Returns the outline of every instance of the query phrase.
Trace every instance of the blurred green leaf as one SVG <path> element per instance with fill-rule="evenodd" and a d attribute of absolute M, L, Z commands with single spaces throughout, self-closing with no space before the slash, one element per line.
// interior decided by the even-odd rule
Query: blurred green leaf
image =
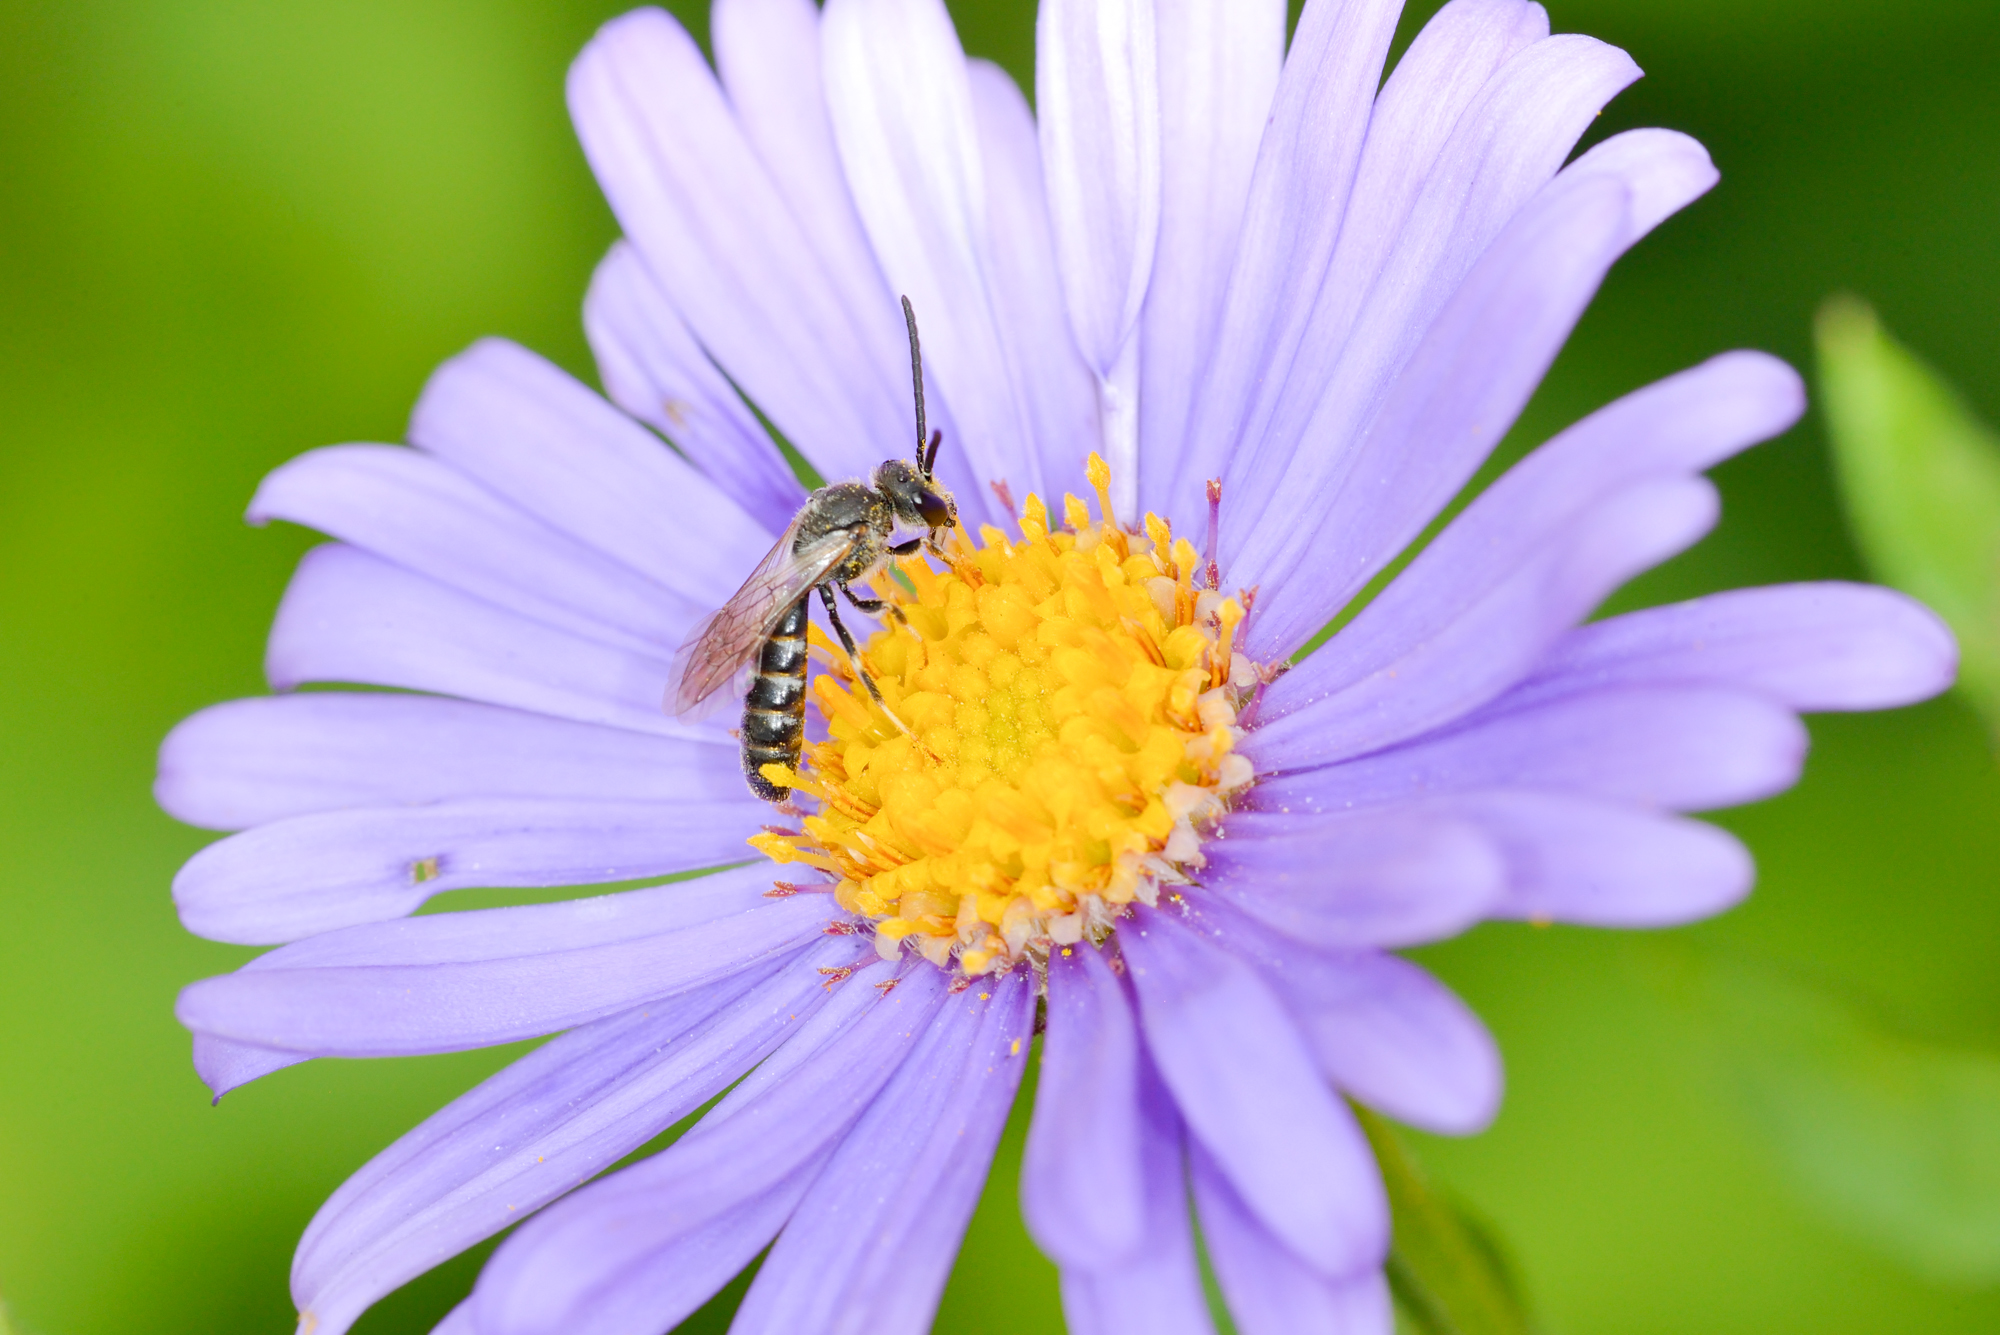
<path fill-rule="evenodd" d="M 1355 1109 L 1373 1147 L 1389 1195 L 1393 1220 L 1393 1246 L 1386 1270 L 1398 1307 L 1411 1326 L 1427 1335 L 1527 1335 L 1534 1330 L 1505 1258 L 1490 1231 L 1432 1185 L 1388 1122 L 1363 1108 Z"/>
<path fill-rule="evenodd" d="M 1766 967 L 1721 957 L 1687 955 L 1679 961 L 1674 989 L 1693 1010 L 1736 1102 L 1798 1189 L 1840 1224 L 1930 1279 L 1973 1284 L 2000 1282 L 2000 1055 L 1930 1043 L 1893 1032 L 1857 1006 L 1811 984 Z"/>
<path fill-rule="evenodd" d="M 1835 297 L 1822 308 L 1816 328 L 1824 403 L 1843 497 L 1862 554 L 1877 576 L 1931 605 L 1959 637 L 1962 656 L 1960 683 L 2000 738 L 2000 438 L 1973 417 L 1949 385 L 1886 334 L 1870 307 L 1852 297 Z"/>

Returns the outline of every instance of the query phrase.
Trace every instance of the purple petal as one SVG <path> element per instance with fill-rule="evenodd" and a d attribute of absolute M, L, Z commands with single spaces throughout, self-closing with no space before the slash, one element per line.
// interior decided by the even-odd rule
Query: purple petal
<path fill-rule="evenodd" d="M 1298 709 L 1305 701 L 1362 676 L 1349 662 L 1373 663 L 1401 646 L 1394 632 L 1407 623 L 1414 627 L 1400 637 L 1413 642 L 1421 630 L 1469 603 L 1614 495 L 1642 480 L 1700 470 L 1792 423 L 1804 405 L 1802 387 L 1791 369 L 1760 353 L 1732 353 L 1636 392 L 1578 424 L 1535 452 L 1478 497 L 1353 626 L 1343 631 L 1340 646 L 1327 656 L 1316 655 L 1277 683 L 1265 696 L 1260 716 L 1268 721 Z M 1369 649 L 1362 630 L 1373 630 L 1378 646 Z"/>
<path fill-rule="evenodd" d="M 488 1335 L 601 1335 L 660 1331 L 682 1319 L 764 1246 L 833 1151 L 928 1030 L 944 1000 L 943 975 L 933 968 L 915 969 L 884 999 L 873 985 L 895 976 L 892 966 L 877 964 L 836 987 L 830 1000 L 675 1146 L 576 1193 L 541 1213 L 504 1244 L 482 1274 L 473 1299 L 480 1329 Z"/>
<path fill-rule="evenodd" d="M 193 1036 L 192 1064 L 198 1076 L 210 1090 L 217 1103 L 224 1094 L 267 1075 L 311 1059 L 310 1054 L 282 1051 L 240 1043 L 196 1032 Z"/>
<path fill-rule="evenodd" d="M 1636 810 L 1617 804 L 1557 794 L 1515 791 L 1467 794 L 1438 800 L 1426 807 L 1477 823 L 1502 850 L 1507 863 L 1507 888 L 1494 916 L 1568 922 L 1602 927 L 1661 927 L 1681 924 L 1716 914 L 1740 901 L 1750 890 L 1755 871 L 1749 854 L 1733 836 L 1704 822 Z"/>
<path fill-rule="evenodd" d="M 1347 442 L 1360 435 L 1385 386 L 1396 375 L 1490 244 L 1530 198 L 1548 182 L 1603 105 L 1640 74 L 1625 53 L 1581 35 L 1567 34 L 1534 42 L 1507 58 L 1459 116 L 1392 234 L 1383 234 L 1391 219 L 1362 220 L 1351 259 L 1337 254 L 1291 360 L 1266 382 L 1225 475 L 1225 494 L 1235 498 L 1236 535 L 1245 531 L 1242 521 L 1267 509 L 1273 499 L 1339 475 L 1353 451 L 1324 447 L 1299 460 L 1301 441 Z M 1424 153 L 1432 126 L 1412 125 L 1408 113 L 1385 121 L 1383 151 L 1398 152 L 1390 134 L 1408 134 L 1413 153 Z M 1512 42 L 1519 16 L 1501 19 L 1506 34 L 1488 40 Z M 1392 179 L 1387 208 L 1401 212 Z"/>
<path fill-rule="evenodd" d="M 1151 0 L 1044 0 L 1037 13 L 1036 104 L 1056 254 L 1072 328 L 1085 359 L 1100 376 L 1109 376 L 1137 321 L 1153 267 L 1161 210 L 1161 114 L 1158 46 Z"/>
<path fill-rule="evenodd" d="M 865 1330 L 874 1335 L 927 1332 L 1025 1066 L 1034 1008 L 1032 983 L 1026 971 L 1017 971 L 979 992 L 951 999 L 818 1176 L 766 1259 L 731 1326 L 739 1333 Z"/>
<path fill-rule="evenodd" d="M 413 413 L 408 439 L 548 524 L 616 558 L 701 607 L 735 582 L 764 553 L 768 537 L 735 500 L 646 430 L 558 368 L 515 344 L 489 339 L 477 344 L 433 373 Z"/>
<path fill-rule="evenodd" d="M 1380 1262 L 1388 1240 L 1387 1205 L 1365 1139 L 1352 1117 L 1321 1079 L 1309 1051 L 1282 1004 L 1249 966 L 1161 912 L 1148 912 L 1119 934 L 1136 988 L 1147 1044 L 1193 1135 L 1210 1150 L 1270 1229 L 1325 1276 L 1337 1277 Z"/>
<path fill-rule="evenodd" d="M 275 517 L 312 527 L 408 569 L 551 626 L 640 652 L 675 645 L 706 608 L 532 518 L 441 461 L 418 450 L 387 446 L 351 445 L 316 450 L 295 458 L 266 477 L 250 507 L 249 519 L 259 524 Z"/>
<path fill-rule="evenodd" d="M 1028 1229 L 1041 1249 L 1064 1268 L 1097 1268 L 1131 1255 L 1143 1240 L 1145 1224 L 1138 1083 L 1139 1051 L 1136 1026 L 1123 988 L 1098 949 L 1081 944 L 1052 951 L 1048 967 L 1047 1020 L 1035 1106 L 1022 1165 L 1020 1207 Z"/>
<path fill-rule="evenodd" d="M 768 809 L 746 792 L 736 800 L 664 803 L 574 803 L 493 800 L 316 814 L 273 822 L 208 846 L 184 865 L 172 885 L 182 924 L 200 936 L 241 944 L 277 944 L 337 928 L 406 916 L 436 893 L 470 887 L 582 885 L 697 870 L 752 857 L 746 843 Z"/>
<path fill-rule="evenodd" d="M 1076 491 L 1084 488 L 1085 443 L 1097 437 L 1099 416 L 1095 375 L 1083 360 L 1072 334 L 1056 265 L 1035 116 L 1011 76 L 989 61 L 971 60 L 968 69 L 980 149 L 984 160 L 989 223 L 989 284 L 1002 340 L 1023 387 L 1045 482 L 1051 489 Z M 1025 492 L 1015 492 L 1017 502 L 1025 500 Z"/>
<path fill-rule="evenodd" d="M 584 326 L 608 395 L 620 408 L 664 434 L 706 475 L 737 500 L 771 537 L 785 530 L 806 494 L 771 438 L 727 379 L 716 369 L 633 248 L 623 241 L 615 244 L 595 272 L 584 305 Z"/>
<path fill-rule="evenodd" d="M 691 739 L 722 736 L 720 719 L 701 726 L 668 716 L 662 704 L 669 676 L 670 646 L 647 656 L 544 626 L 342 544 L 325 544 L 303 557 L 275 618 L 266 653 L 266 674 L 275 689 L 286 690 L 308 682 L 350 682 L 449 695 L 592 723 Z"/>
<path fill-rule="evenodd" d="M 1179 497 L 1195 495 L 1181 481 L 1191 405 L 1200 376 L 1211 360 L 1260 140 L 1269 116 L 1283 61 L 1287 11 L 1281 0 L 1175 0 L 1157 7 L 1161 193 L 1158 239 L 1140 324 L 1140 500 L 1144 508 L 1173 516 Z"/>
<path fill-rule="evenodd" d="M 1298 940 L 1329 949 L 1400 947 L 1452 936 L 1488 914 L 1500 899 L 1505 873 L 1498 851 L 1477 827 L 1426 812 L 1392 809 L 1314 820 L 1245 814 L 1230 819 L 1221 838 L 1208 844 L 1209 865 L 1200 878 L 1204 885 L 1262 923 Z"/>
<path fill-rule="evenodd" d="M 960 436 L 950 447 L 968 462 L 978 483 L 1005 477 L 1020 495 L 1045 487 L 1024 404 L 1026 391 L 1006 353 L 986 275 L 988 204 L 965 58 L 942 0 L 831 0 L 822 18 L 828 107 L 852 195 L 892 287 L 911 298 L 922 332 L 927 370 L 951 405 Z M 996 509 L 984 484 L 959 500 L 976 514 Z M 908 426 L 881 440 L 908 439 Z"/>
<path fill-rule="evenodd" d="M 761 977 L 745 975 L 646 1009 L 614 1016 L 556 1038 L 447 1105 L 364 1166 L 323 1204 L 301 1241 L 293 1267 L 292 1292 L 300 1311 L 317 1318 L 320 1335 L 339 1335 L 371 1304 L 402 1283 L 520 1220 L 610 1165 L 733 1083 L 793 1032 L 828 996 L 816 967 L 849 964 L 857 953 L 853 941 L 828 941 Z"/>
<path fill-rule="evenodd" d="M 1254 401 L 1275 369 L 1288 366 L 1327 272 L 1347 214 L 1372 106 L 1401 5 L 1397 0 L 1319 0 L 1302 10 L 1259 146 L 1220 323 L 1204 378 L 1194 398 L 1175 514 L 1199 514 L 1202 479 L 1216 476 L 1240 442 Z"/>
<path fill-rule="evenodd" d="M 711 9 L 710 30 L 718 71 L 737 120 L 820 260 L 819 270 L 844 307 L 872 326 L 878 317 L 902 331 L 897 292 L 889 284 L 852 195 L 836 143 L 825 83 L 823 32 L 819 7 L 810 0 L 721 0 Z M 855 472 L 887 455 L 906 453 L 898 443 L 912 438 L 907 351 L 899 337 L 893 371 L 900 394 L 900 429 L 892 436 L 853 444 L 855 453 L 866 456 L 842 467 Z M 929 404 L 931 421 L 956 443 L 960 434 L 943 397 Z"/>
<path fill-rule="evenodd" d="M 1388 1288 L 1380 1271 L 1372 1268 L 1332 1281 L 1303 1263 L 1257 1219 L 1210 1154 L 1197 1143 L 1191 1150 L 1191 1179 L 1209 1257 L 1236 1328 L 1243 1335 L 1292 1335 L 1309 1331 L 1321 1335 L 1392 1335 L 1395 1324 Z"/>
<path fill-rule="evenodd" d="M 1535 788 L 1589 795 L 1669 810 L 1700 810 L 1751 802 L 1782 791 L 1796 781 L 1809 739 L 1793 714 L 1761 697 L 1707 687 L 1634 687 L 1590 692 L 1514 710 L 1505 696 L 1454 730 L 1354 761 L 1261 781 L 1252 800 L 1261 811 L 1335 812 L 1363 805 L 1492 788 Z M 1255 733 L 1244 746 L 1254 757 Z"/>
<path fill-rule="evenodd" d="M 1064 1266 L 1060 1277 L 1065 1323 L 1072 1335 L 1213 1335 L 1189 1218 L 1184 1158 L 1188 1137 L 1152 1063 L 1142 1060 L 1136 1146 L 1143 1174 L 1138 1184 L 1143 1193 L 1144 1238 L 1135 1256 L 1101 1267 Z"/>
<path fill-rule="evenodd" d="M 468 702 L 407 695 L 317 693 L 237 700 L 204 710 L 179 724 L 162 743 L 155 797 L 176 818 L 204 828 L 236 829 L 314 812 L 480 798 L 544 798 L 565 802 L 676 802 L 732 796 L 742 787 L 736 746 L 722 742 L 697 742 L 597 727 Z"/>
<path fill-rule="evenodd" d="M 187 1028 L 243 1043 L 317 1055 L 371 1056 L 459 1050 L 539 1036 L 711 983 L 803 946 L 826 927 L 829 906 L 817 896 L 763 902 L 757 886 L 769 883 L 767 865 L 679 884 L 563 903 L 435 915 L 342 929 L 265 954 L 238 972 L 196 982 L 182 991 L 175 1014 Z"/>
<path fill-rule="evenodd" d="M 1246 952 L 1287 1005 L 1326 1077 L 1346 1094 L 1401 1121 L 1440 1134 L 1465 1135 L 1485 1128 L 1498 1111 L 1504 1076 L 1497 1047 L 1482 1023 L 1458 998 L 1419 967 L 1392 955 L 1377 953 L 1334 955 L 1265 939 Z"/>
<path fill-rule="evenodd" d="M 471 1313 L 471 1302 L 467 1300 L 456 1305 L 437 1326 L 433 1328 L 431 1335 L 478 1335 Z"/>
<path fill-rule="evenodd" d="M 1607 497 L 1534 552 L 1511 552 L 1499 543 L 1480 548 L 1453 538 L 1451 529 L 1357 617 L 1325 652 L 1279 682 L 1284 698 L 1269 703 L 1290 713 L 1259 727 L 1258 760 L 1271 768 L 1293 768 L 1375 751 L 1448 724 L 1498 696 L 1530 673 L 1554 642 L 1625 581 L 1693 544 L 1712 527 L 1720 511 L 1714 487 L 1700 478 L 1656 478 Z M 1306 679 L 1288 687 L 1291 675 Z"/>
<path fill-rule="evenodd" d="M 1610 266 L 1661 209 L 1662 180 L 1680 188 L 1667 202 L 1682 205 L 1715 179 L 1704 150 L 1683 136 L 1660 134 L 1643 139 L 1644 153 L 1604 144 L 1558 176 L 1518 213 L 1484 254 L 1388 386 L 1354 449 L 1302 452 L 1284 477 L 1284 491 L 1313 521 L 1300 526 L 1268 524 L 1250 533 L 1230 566 L 1230 580 L 1247 584 L 1293 566 L 1308 553 L 1325 578 L 1287 580 L 1260 604 L 1251 648 L 1302 643 L 1424 526 L 1471 475 L 1517 416 Z M 1302 434 L 1307 440 L 1328 438 L 1315 427 Z M 1237 507 L 1239 522 L 1250 518 L 1249 506 Z"/>
<path fill-rule="evenodd" d="M 885 442 L 906 439 L 911 431 L 907 344 L 899 309 L 850 308 L 844 286 L 829 275 L 809 224 L 800 220 L 726 102 L 700 51 L 675 19 L 658 9 L 641 9 L 605 24 L 573 65 L 568 80 L 569 104 L 583 148 L 625 234 L 704 348 L 765 415 L 827 476 L 858 475 L 881 459 Z"/>
<path fill-rule="evenodd" d="M 1412 214 L 1423 200 L 1426 221 L 1433 230 L 1449 224 L 1454 200 L 1473 215 L 1464 221 L 1470 232 L 1440 278 L 1460 277 L 1477 251 L 1469 241 L 1521 203 L 1520 180 L 1539 186 L 1553 171 L 1547 139 L 1561 144 L 1566 121 L 1606 73 L 1616 74 L 1615 59 L 1572 38 L 1514 67 L 1508 61 L 1548 37 L 1547 13 L 1529 0 L 1451 0 L 1424 25 L 1381 89 L 1371 113 L 1349 212 L 1311 319 L 1316 341 L 1344 340 L 1393 254 L 1408 272 L 1422 268 L 1412 261 L 1420 253 L 1438 254 L 1439 230 L 1410 236 Z M 1485 153 L 1497 156 L 1496 171 L 1479 172 Z M 1533 94 L 1552 91 L 1537 119 Z M 1383 300 L 1406 303 L 1412 293 L 1382 292 Z M 1505 66 L 1508 79 L 1494 77 Z"/>
<path fill-rule="evenodd" d="M 1609 619 L 1569 632 L 1517 695 L 1524 701 L 1616 685 L 1699 683 L 1734 686 L 1764 693 L 1798 711 L 1867 710 L 1900 706 L 1930 697 L 1949 686 L 1956 672 L 1957 650 L 1949 629 L 1926 607 L 1899 593 L 1872 586 L 1828 582 L 1736 590 Z"/>

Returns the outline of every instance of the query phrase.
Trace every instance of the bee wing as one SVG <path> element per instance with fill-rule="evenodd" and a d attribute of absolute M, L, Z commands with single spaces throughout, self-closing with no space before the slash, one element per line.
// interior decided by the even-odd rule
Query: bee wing
<path fill-rule="evenodd" d="M 675 716 L 700 715 L 699 707 L 722 687 L 757 653 L 787 609 L 824 580 L 852 551 L 858 537 L 846 531 L 831 533 L 796 550 L 796 522 L 780 539 L 725 605 L 694 629 L 674 657 L 665 706 Z"/>

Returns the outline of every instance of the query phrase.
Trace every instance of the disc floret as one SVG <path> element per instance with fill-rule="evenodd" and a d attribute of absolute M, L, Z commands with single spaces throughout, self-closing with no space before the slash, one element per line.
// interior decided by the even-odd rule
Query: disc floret
<path fill-rule="evenodd" d="M 1205 566 L 1192 545 L 1151 513 L 1136 532 L 1118 525 L 1108 502 L 1109 469 L 1093 454 L 1088 472 L 1101 504 L 1098 520 L 1076 496 L 1065 497 L 1060 527 L 1036 495 L 1023 506 L 1018 541 L 987 525 L 976 543 L 960 527 L 947 547 L 947 570 L 910 557 L 876 587 L 902 616 L 869 639 L 861 652 L 888 705 L 916 736 L 905 736 L 867 698 L 844 655 L 823 637 L 814 644 L 829 661 L 810 694 L 828 725 L 828 739 L 809 746 L 799 774 L 774 765 L 769 777 L 817 800 L 800 833 L 761 833 L 750 842 L 779 862 L 814 865 L 838 880 L 833 893 L 842 908 L 872 923 L 880 953 L 892 957 L 912 948 L 934 964 L 977 976 L 1044 959 L 1050 946 L 1105 941 L 1131 904 L 1153 904 L 1162 885 L 1185 883 L 1202 864 L 1201 839 L 1253 777 L 1250 763 L 1237 752 L 1241 711 L 1266 673 L 1232 647 L 1245 602 L 1203 585 Z"/>

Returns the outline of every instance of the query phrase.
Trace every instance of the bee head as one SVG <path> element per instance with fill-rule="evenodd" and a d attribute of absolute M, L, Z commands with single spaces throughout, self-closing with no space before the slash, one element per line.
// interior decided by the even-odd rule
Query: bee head
<path fill-rule="evenodd" d="M 883 461 L 874 471 L 872 479 L 874 485 L 891 503 L 899 519 L 912 525 L 921 525 L 932 530 L 952 528 L 957 522 L 955 503 L 949 493 L 911 463 L 901 459 Z"/>

